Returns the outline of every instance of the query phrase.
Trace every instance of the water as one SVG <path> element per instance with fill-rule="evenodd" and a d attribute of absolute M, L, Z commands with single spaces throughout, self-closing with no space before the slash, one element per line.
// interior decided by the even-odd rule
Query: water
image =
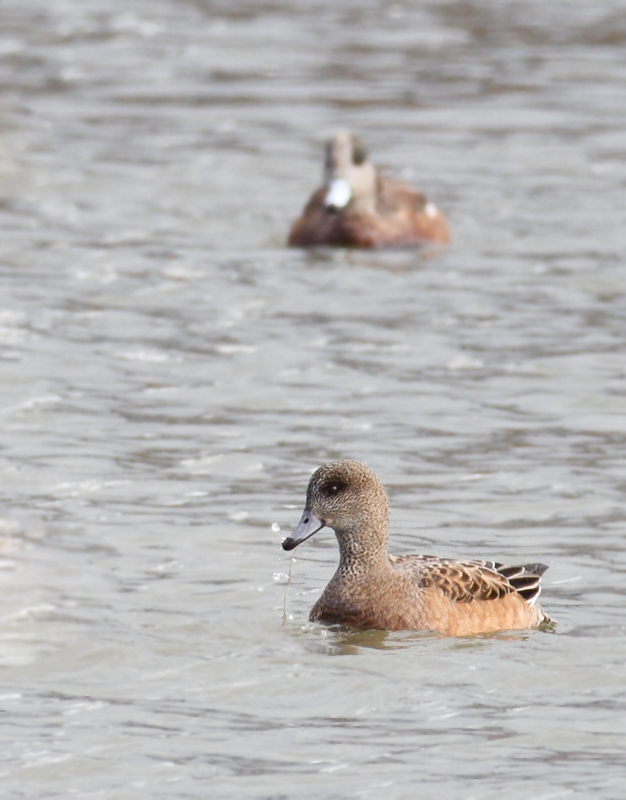
<path fill-rule="evenodd" d="M 299 798 L 622 798 L 625 777 L 626 705 L 625 589 L 626 301 L 623 132 L 626 124 L 623 6 L 614 2 L 474 2 L 218 3 L 7 0 L 0 10 L 0 279 L 1 451 L 0 598 L 0 797 Z M 338 552 L 331 532 L 323 531 L 297 551 L 287 603 L 288 623 L 281 627 L 289 560 L 279 542 L 299 518 L 310 471 L 337 456 L 363 458 L 388 486 L 392 504 L 392 551 L 547 562 L 543 607 L 559 621 L 556 634 L 529 632 L 458 641 L 413 633 L 344 633 L 306 624 L 308 611 L 334 569 Z M 362 133 L 376 162 L 419 186 L 449 214 L 454 240 L 445 251 L 377 253 L 287 251 L 286 231 L 320 176 L 322 139 L 342 126 Z"/>

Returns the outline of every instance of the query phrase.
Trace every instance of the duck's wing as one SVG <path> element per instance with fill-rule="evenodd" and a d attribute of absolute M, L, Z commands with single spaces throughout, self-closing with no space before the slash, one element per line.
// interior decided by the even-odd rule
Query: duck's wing
<path fill-rule="evenodd" d="M 377 205 L 381 213 L 391 213 L 405 210 L 415 214 L 423 212 L 428 202 L 426 196 L 422 193 L 414 189 L 403 181 L 384 176 L 378 176 L 377 181 Z"/>
<path fill-rule="evenodd" d="M 530 606 L 534 605 L 541 591 L 540 580 L 548 566 L 541 564 L 531 564 L 515 566 L 506 566 L 498 562 L 477 560 L 462 561 L 422 555 L 409 555 L 405 556 L 389 556 L 394 569 L 411 576 L 421 589 L 435 588 L 452 601 L 457 602 L 471 602 L 477 600 L 494 600 L 516 591 Z"/>

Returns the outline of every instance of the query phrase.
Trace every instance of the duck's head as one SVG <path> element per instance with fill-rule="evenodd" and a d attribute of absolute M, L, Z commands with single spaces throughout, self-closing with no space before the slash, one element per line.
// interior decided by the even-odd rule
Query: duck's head
<path fill-rule="evenodd" d="M 341 548 L 349 546 L 351 550 L 377 550 L 382 547 L 386 549 L 389 510 L 387 494 L 377 477 L 359 461 L 343 460 L 322 465 L 312 476 L 307 491 L 306 505 L 300 521 L 293 533 L 282 542 L 284 550 L 291 550 L 325 526 L 334 529 Z"/>
<path fill-rule="evenodd" d="M 376 190 L 376 170 L 368 159 L 367 152 L 360 138 L 351 132 L 344 131 L 337 134 L 327 143 L 324 173 L 324 180 L 327 191 L 324 202 L 326 210 L 330 213 L 337 213 L 350 204 L 354 211 L 374 211 Z"/>

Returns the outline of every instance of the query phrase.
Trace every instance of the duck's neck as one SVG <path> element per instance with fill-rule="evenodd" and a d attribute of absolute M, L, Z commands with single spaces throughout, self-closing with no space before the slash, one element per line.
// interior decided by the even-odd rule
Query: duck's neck
<path fill-rule="evenodd" d="M 353 193 L 352 208 L 353 212 L 372 214 L 376 213 L 376 198 L 377 182 L 376 171 L 374 167 L 370 162 L 366 162 L 353 172 L 350 177 L 350 183 Z"/>
<path fill-rule="evenodd" d="M 370 573 L 374 570 L 385 569 L 391 569 L 387 552 L 387 536 L 374 538 L 366 537 L 355 531 L 336 531 L 340 554 L 340 560 L 338 572 L 342 574 L 352 574 L 364 572 Z"/>

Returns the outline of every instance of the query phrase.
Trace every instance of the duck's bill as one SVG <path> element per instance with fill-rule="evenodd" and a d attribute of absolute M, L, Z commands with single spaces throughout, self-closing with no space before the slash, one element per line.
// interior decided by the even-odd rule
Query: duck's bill
<path fill-rule="evenodd" d="M 311 512 L 305 509 L 299 523 L 293 533 L 282 542 L 282 546 L 284 550 L 290 551 L 310 537 L 326 525 L 321 521 Z"/>
<path fill-rule="evenodd" d="M 335 179 L 330 182 L 328 191 L 326 195 L 324 203 L 327 210 L 338 210 L 344 208 L 351 198 L 351 189 L 349 183 L 344 179 Z"/>

